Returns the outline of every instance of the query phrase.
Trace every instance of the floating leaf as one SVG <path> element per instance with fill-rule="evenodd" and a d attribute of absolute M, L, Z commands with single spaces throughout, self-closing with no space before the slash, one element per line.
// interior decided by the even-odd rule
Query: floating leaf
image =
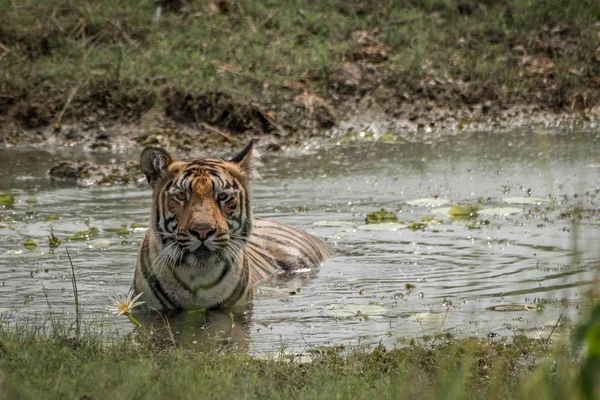
<path fill-rule="evenodd" d="M 50 215 L 46 217 L 46 220 L 49 221 L 56 221 L 60 219 L 60 217 L 56 215 Z"/>
<path fill-rule="evenodd" d="M 61 240 L 52 233 L 51 232 L 51 236 L 48 237 L 48 244 L 51 249 L 54 249 L 60 246 L 61 242 Z"/>
<path fill-rule="evenodd" d="M 117 235 L 127 235 L 131 233 L 131 231 L 126 227 L 121 227 L 119 228 L 106 228 L 102 229 L 106 232 L 119 234 Z"/>
<path fill-rule="evenodd" d="M 520 213 L 524 210 L 518 208 L 510 207 L 499 207 L 495 208 L 484 209 L 477 211 L 477 214 L 480 215 L 496 216 L 497 215 L 508 215 L 513 214 Z"/>
<path fill-rule="evenodd" d="M 413 206 L 434 207 L 438 207 L 446 204 L 450 202 L 450 200 L 437 198 L 419 198 L 421 199 L 417 199 L 406 202 L 406 204 Z"/>
<path fill-rule="evenodd" d="M 0 194 L 0 206 L 9 207 L 13 205 L 15 201 L 15 199 L 13 195 L 11 194 Z"/>
<path fill-rule="evenodd" d="M 505 198 L 501 201 L 511 204 L 536 205 L 538 205 L 542 203 L 549 203 L 550 199 L 546 198 L 532 197 L 513 197 L 511 198 Z"/>
<path fill-rule="evenodd" d="M 131 229 L 134 230 L 148 229 L 148 225 L 147 224 L 137 223 L 132 223 L 131 225 Z"/>
<path fill-rule="evenodd" d="M 24 242 L 24 247 L 31 251 L 36 249 L 38 246 L 34 240 L 30 239 L 29 239 Z"/>
<path fill-rule="evenodd" d="M 94 238 L 98 236 L 99 231 L 98 229 L 94 227 L 90 227 L 89 229 L 83 231 L 79 231 L 77 232 L 73 235 L 69 237 L 69 240 L 78 241 L 83 241 L 88 240 Z"/>
<path fill-rule="evenodd" d="M 109 240 L 99 240 L 88 244 L 88 248 L 100 249 L 104 249 L 109 247 L 111 243 L 111 241 Z"/>
<path fill-rule="evenodd" d="M 504 312 L 509 311 L 524 311 L 535 310 L 536 308 L 537 307 L 525 304 L 518 304 L 513 303 L 509 304 L 500 304 L 487 307 L 486 306 L 486 310 L 495 311 L 500 311 Z"/>
<path fill-rule="evenodd" d="M 474 205 L 458 205 L 450 207 L 450 208 L 448 212 L 450 215 L 455 216 L 472 216 L 476 214 L 479 208 L 478 206 Z"/>
<path fill-rule="evenodd" d="M 319 221 L 313 222 L 313 225 L 317 226 L 330 227 L 339 227 L 350 226 L 354 226 L 354 223 L 350 221 L 335 221 L 331 220 L 331 221 L 326 220 L 324 221 Z"/>
<path fill-rule="evenodd" d="M 392 222 L 386 222 L 388 223 L 383 223 L 357 226 L 356 230 L 365 231 L 394 231 L 404 227 L 404 225 L 400 223 Z"/>
<path fill-rule="evenodd" d="M 443 215 L 448 214 L 451 208 L 452 207 L 443 207 L 439 208 L 435 208 L 431 210 L 432 213 L 436 215 L 443 214 Z"/>
<path fill-rule="evenodd" d="M 427 226 L 427 224 L 426 223 L 418 222 L 413 222 L 407 226 L 407 228 L 413 231 L 420 230 L 424 230 Z"/>
<path fill-rule="evenodd" d="M 382 208 L 381 210 L 368 214 L 366 218 L 366 223 L 371 224 L 376 224 L 386 222 L 394 222 L 398 220 L 398 218 L 395 212 L 389 212 Z"/>

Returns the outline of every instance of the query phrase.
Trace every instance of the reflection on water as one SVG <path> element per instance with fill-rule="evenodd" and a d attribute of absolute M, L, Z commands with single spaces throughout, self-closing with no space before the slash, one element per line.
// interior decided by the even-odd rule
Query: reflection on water
<path fill-rule="evenodd" d="M 511 134 L 467 134 L 429 143 L 362 143 L 294 151 L 267 158 L 262 180 L 254 184 L 254 202 L 256 215 L 295 225 L 326 238 L 339 254 L 313 275 L 279 276 L 258 286 L 252 308 L 244 313 L 181 313 L 166 319 L 177 342 L 202 349 L 233 345 L 244 351 L 263 354 L 281 346 L 296 352 L 318 344 L 395 343 L 400 339 L 447 331 L 459 335 L 509 335 L 522 331 L 530 335 L 544 336 L 560 315 L 576 320 L 583 297 L 595 278 L 600 252 L 597 245 L 600 227 L 600 134 L 594 132 L 571 134 L 539 134 L 526 132 Z M 69 149 L 56 151 L 0 149 L 0 193 L 12 192 L 16 199 L 14 206 L 0 211 L 0 308 L 14 310 L 13 319 L 22 319 L 49 309 L 41 288 L 45 288 L 53 311 L 69 313 L 73 308 L 70 268 L 64 249 L 68 246 L 75 266 L 80 298 L 85 315 L 96 316 L 122 330 L 132 328 L 126 319 L 116 319 L 105 310 L 109 294 L 126 292 L 131 282 L 138 244 L 145 232 L 138 225 L 127 235 L 109 229 L 146 223 L 151 200 L 148 188 L 127 187 L 79 189 L 50 182 L 46 170 L 60 158 L 95 157 Z M 518 207 L 522 212 L 510 215 L 452 218 L 447 214 L 434 214 L 435 207 L 407 205 L 408 200 L 436 197 L 462 204 L 479 203 L 481 208 Z M 403 225 L 387 226 L 385 230 L 371 230 L 363 224 L 366 214 L 382 208 L 396 212 Z M 492 312 L 485 308 L 506 302 L 533 305 L 536 311 Z M 68 241 L 68 236 L 94 226 L 100 233 L 88 241 Z M 506 197 L 526 198 L 531 196 L 552 199 L 541 204 L 507 204 Z M 64 242 L 53 252 L 46 243 L 51 231 Z M 143 322 L 160 330 L 166 322 L 156 315 Z M 39 246 L 31 252 L 22 246 L 26 239 L 34 239 Z M 111 156 L 117 164 L 127 158 L 127 154 Z M 413 230 L 406 228 L 415 221 L 425 226 Z"/>
<path fill-rule="evenodd" d="M 155 313 L 144 313 L 136 314 L 136 318 L 142 325 L 137 332 L 151 338 L 153 342 L 172 344 L 201 351 L 213 351 L 230 350 L 244 352 L 251 352 L 251 334 L 252 316 L 251 307 L 247 310 L 235 309 L 224 311 L 216 311 L 204 312 L 198 311 L 173 313 L 166 315 Z"/>

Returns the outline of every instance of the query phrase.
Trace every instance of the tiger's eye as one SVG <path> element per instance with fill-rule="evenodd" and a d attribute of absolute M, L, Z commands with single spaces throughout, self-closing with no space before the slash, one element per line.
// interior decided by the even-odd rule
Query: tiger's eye
<path fill-rule="evenodd" d="M 185 202 L 187 200 L 187 196 L 185 192 L 176 192 L 178 193 L 174 193 L 173 196 L 175 199 L 181 202 Z"/>
<path fill-rule="evenodd" d="M 223 200 L 227 199 L 228 195 L 225 193 L 221 193 L 217 196 L 217 200 L 220 201 L 225 201 Z"/>

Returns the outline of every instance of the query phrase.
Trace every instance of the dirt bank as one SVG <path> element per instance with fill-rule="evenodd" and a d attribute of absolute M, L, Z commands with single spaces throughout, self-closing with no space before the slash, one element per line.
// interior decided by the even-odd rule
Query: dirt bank
<path fill-rule="evenodd" d="M 334 1 L 323 4 L 307 1 L 277 7 L 251 2 L 164 2 L 146 1 L 134 6 L 113 0 L 102 0 L 93 7 L 34 0 L 23 7 L 9 6 L 0 17 L 0 140 L 7 145 L 82 145 L 95 152 L 157 144 L 185 154 L 229 150 L 256 138 L 263 150 L 274 151 L 286 146 L 297 146 L 316 136 L 368 134 L 418 140 L 446 132 L 459 133 L 466 130 L 502 130 L 528 126 L 550 127 L 580 125 L 595 126 L 600 116 L 600 4 L 593 2 L 507 0 L 482 2 L 465 0 L 396 3 L 391 0 L 374 3 Z"/>

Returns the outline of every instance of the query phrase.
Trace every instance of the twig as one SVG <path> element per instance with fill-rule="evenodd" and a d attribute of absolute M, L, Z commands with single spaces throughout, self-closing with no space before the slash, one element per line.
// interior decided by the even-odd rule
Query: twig
<path fill-rule="evenodd" d="M 156 310 L 158 314 L 162 320 L 165 328 L 174 348 L 176 345 L 176 341 L 172 331 L 172 329 L 169 322 L 168 317 L 167 317 L 157 310 Z"/>
<path fill-rule="evenodd" d="M 50 304 L 46 289 L 44 285 L 42 285 L 42 291 L 44 295 L 49 311 L 49 315 L 50 321 L 52 325 L 53 332 L 56 332 L 56 329 L 53 316 L 51 304 Z"/>
<path fill-rule="evenodd" d="M 76 35 L 85 23 L 85 19 L 84 18 L 80 18 L 79 20 L 70 31 L 67 35 L 67 37 L 72 38 Z"/>
<path fill-rule="evenodd" d="M 261 28 L 267 24 L 273 17 L 279 13 L 280 9 L 281 8 L 276 8 L 272 10 L 266 18 L 266 19 L 261 22 L 260 25 Z"/>
<path fill-rule="evenodd" d="M 255 25 L 250 18 L 246 16 L 244 10 L 242 6 L 241 1 L 236 1 L 236 4 L 242 16 L 247 22 L 250 27 L 255 34 L 257 31 L 257 29 Z"/>
<path fill-rule="evenodd" d="M 69 95 L 66 102 L 56 119 L 56 124 L 60 124 L 61 121 L 68 107 L 73 99 L 79 88 L 79 84 L 73 88 L 73 89 Z"/>
<path fill-rule="evenodd" d="M 194 115 L 197 125 L 207 130 L 217 134 L 221 136 L 234 143 L 243 144 L 242 142 L 235 139 L 229 135 L 210 125 L 206 123 L 200 121 L 197 115 L 197 111 L 195 109 L 194 111 Z"/>
<path fill-rule="evenodd" d="M 548 344 L 550 340 L 552 335 L 556 329 L 559 324 L 561 319 L 563 315 L 562 313 L 561 313 L 555 325 L 554 325 L 552 330 L 545 343 Z"/>
<path fill-rule="evenodd" d="M 80 329 L 81 323 L 80 310 L 78 296 L 78 292 L 76 280 L 74 267 L 69 253 L 68 248 L 65 248 L 70 264 L 72 272 L 72 283 L 74 294 L 75 307 L 76 315 L 76 337 L 79 342 L 80 336 Z"/>
<path fill-rule="evenodd" d="M 89 43 L 90 45 L 89 49 L 87 49 L 83 57 L 82 63 L 87 61 L 87 59 L 100 42 L 105 35 L 105 34 L 101 32 L 89 40 L 84 41 L 84 44 L 81 46 L 84 47 Z"/>
<path fill-rule="evenodd" d="M 438 334 L 441 334 L 442 332 L 443 327 L 450 308 L 450 306 L 447 306 L 446 309 L 446 313 L 445 311 L 444 316 L 442 322 L 438 331 Z M 432 347 L 435 343 L 437 339 L 437 337 L 434 337 L 433 341 L 432 341 L 431 345 Z"/>
<path fill-rule="evenodd" d="M 12 51 L 0 41 L 0 49 L 4 50 L 3 51 L 3 52 L 0 56 L 0 61 L 7 55 Z"/>
<path fill-rule="evenodd" d="M 509 303 L 505 304 L 499 304 L 490 306 L 485 308 L 486 310 L 502 312 L 521 311 L 528 311 L 536 309 L 534 308 L 536 307 L 525 304 L 512 303 Z"/>
<path fill-rule="evenodd" d="M 271 117 L 259 110 L 260 114 L 272 125 L 281 133 L 287 136 L 288 132 L 280 125 L 274 121 Z"/>
<path fill-rule="evenodd" d="M 118 30 L 129 43 L 130 45 L 134 46 L 137 44 L 136 43 L 120 26 L 116 24 L 111 20 L 109 19 L 105 19 Z"/>

